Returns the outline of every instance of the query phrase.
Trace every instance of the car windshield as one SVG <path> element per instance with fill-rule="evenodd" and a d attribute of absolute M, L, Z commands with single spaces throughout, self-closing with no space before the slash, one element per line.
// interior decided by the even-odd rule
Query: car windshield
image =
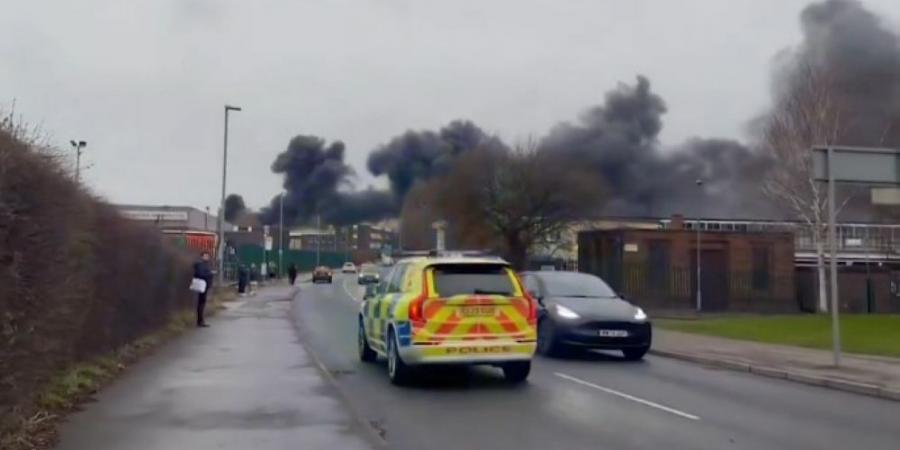
<path fill-rule="evenodd" d="M 616 297 L 615 292 L 601 279 L 595 276 L 581 273 L 571 272 L 555 272 L 539 276 L 544 283 L 547 296 L 561 297 L 606 298 L 611 298 Z"/>
<path fill-rule="evenodd" d="M 468 294 L 501 295 L 511 295 L 516 291 L 506 266 L 494 264 L 452 264 L 436 266 L 433 269 L 434 284 L 438 295 L 445 297 Z"/>

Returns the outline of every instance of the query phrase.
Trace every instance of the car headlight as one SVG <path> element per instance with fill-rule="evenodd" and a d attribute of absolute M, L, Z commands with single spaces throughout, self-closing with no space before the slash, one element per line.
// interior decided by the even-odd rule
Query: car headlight
<path fill-rule="evenodd" d="M 647 315 L 640 307 L 636 307 L 635 310 L 634 319 L 637 320 L 646 320 L 648 316 Z"/>
<path fill-rule="evenodd" d="M 565 319 L 576 319 L 580 318 L 580 315 L 568 308 L 564 306 L 560 305 L 556 305 L 556 311 L 558 316 Z"/>

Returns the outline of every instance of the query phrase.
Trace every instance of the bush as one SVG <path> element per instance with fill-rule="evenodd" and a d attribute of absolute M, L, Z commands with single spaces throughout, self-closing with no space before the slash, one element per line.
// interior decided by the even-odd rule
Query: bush
<path fill-rule="evenodd" d="M 93 197 L 72 180 L 56 160 L 16 137 L 15 130 L 0 123 L 0 436 L 10 427 L 14 416 L 29 412 L 37 391 L 63 368 L 116 349 L 166 324 L 174 312 L 192 305 L 192 298 L 187 289 L 191 276 L 189 255 L 165 244 L 157 231 L 121 217 L 113 207 Z"/>

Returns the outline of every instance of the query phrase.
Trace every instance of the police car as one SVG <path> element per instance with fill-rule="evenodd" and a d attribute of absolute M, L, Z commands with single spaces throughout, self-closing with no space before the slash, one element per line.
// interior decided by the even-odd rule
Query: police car
<path fill-rule="evenodd" d="M 359 358 L 366 362 L 375 361 L 379 355 L 386 357 L 389 377 L 393 384 L 407 384 L 414 375 L 413 366 L 443 364 L 488 365 L 499 367 L 508 381 L 518 383 L 527 379 L 536 345 L 537 303 L 527 293 L 510 265 L 499 258 L 452 255 L 436 255 L 400 260 L 380 283 L 368 289 L 359 314 L 358 340 Z"/>

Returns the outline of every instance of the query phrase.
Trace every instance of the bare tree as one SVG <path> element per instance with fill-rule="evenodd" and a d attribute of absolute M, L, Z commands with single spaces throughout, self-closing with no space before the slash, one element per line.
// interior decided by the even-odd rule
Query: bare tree
<path fill-rule="evenodd" d="M 824 256 L 824 246 L 827 223 L 827 196 L 826 185 L 815 180 L 811 148 L 815 145 L 836 145 L 841 137 L 843 109 L 829 73 L 821 70 L 807 62 L 800 62 L 792 72 L 789 87 L 782 95 L 765 124 L 763 145 L 774 159 L 773 167 L 768 173 L 763 185 L 764 192 L 788 210 L 801 221 L 802 230 L 807 232 L 816 250 L 818 289 L 818 311 L 823 312 L 828 310 Z"/>
<path fill-rule="evenodd" d="M 485 232 L 501 245 L 511 263 L 518 269 L 525 268 L 529 252 L 535 246 L 560 233 L 573 222 L 599 206 L 603 196 L 596 177 L 556 152 L 538 150 L 532 142 L 511 151 L 473 151 L 459 158 L 448 175 L 443 179 L 438 200 L 442 211 L 460 235 L 472 235 L 484 238 Z"/>

